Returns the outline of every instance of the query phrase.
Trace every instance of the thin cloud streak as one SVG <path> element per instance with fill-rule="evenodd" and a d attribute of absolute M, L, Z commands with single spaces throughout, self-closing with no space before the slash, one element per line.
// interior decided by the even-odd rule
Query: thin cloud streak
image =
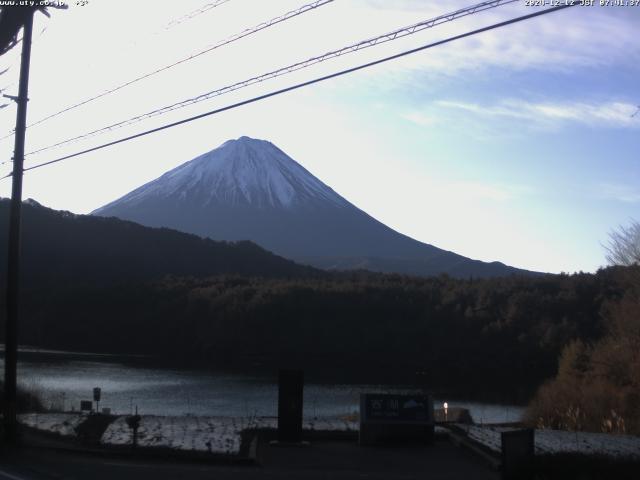
<path fill-rule="evenodd" d="M 601 198 L 618 201 L 619 202 L 635 204 L 636 203 L 640 203 L 640 190 L 629 185 L 606 183 L 598 185 L 597 189 Z"/>
<path fill-rule="evenodd" d="M 640 46 L 636 41 L 637 17 L 635 13 L 625 16 L 611 9 L 594 6 L 574 8 L 515 26 L 484 33 L 476 37 L 448 45 L 422 55 L 413 56 L 400 61 L 392 70 L 388 67 L 381 67 L 380 71 L 389 70 L 391 77 L 401 83 L 408 83 L 407 75 L 416 77 L 412 80 L 417 84 L 424 82 L 424 77 L 457 77 L 461 75 L 487 75 L 499 68 L 515 71 L 573 72 L 577 69 L 602 68 L 640 62 Z M 415 42 L 425 39 L 433 40 L 456 34 L 526 13 L 531 13 L 531 9 L 522 2 L 461 19 L 416 36 Z M 446 7 L 440 3 L 427 5 L 422 2 L 407 2 L 399 9 L 396 3 L 366 2 L 387 17 L 400 19 L 410 11 L 416 15 L 426 17 L 467 5 L 469 2 L 447 2 Z"/>
<path fill-rule="evenodd" d="M 508 99 L 497 104 L 491 105 L 485 105 L 456 101 L 443 100 L 435 102 L 438 107 L 461 110 L 480 116 L 489 117 L 500 117 L 520 119 L 531 123 L 535 126 L 548 127 L 556 127 L 568 123 L 577 123 L 597 127 L 620 128 L 640 128 L 640 119 L 632 116 L 636 108 L 635 104 L 616 101 L 597 103 L 575 102 L 556 103 L 552 102 L 529 102 L 520 100 Z"/>

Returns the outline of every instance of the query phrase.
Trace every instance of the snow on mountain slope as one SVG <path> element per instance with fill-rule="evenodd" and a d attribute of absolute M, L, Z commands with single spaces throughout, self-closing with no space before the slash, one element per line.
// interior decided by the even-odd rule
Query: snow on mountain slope
<path fill-rule="evenodd" d="M 302 204 L 327 201 L 337 206 L 344 206 L 349 203 L 270 142 L 242 137 L 236 140 L 229 140 L 219 147 L 192 160 L 166 173 L 156 180 L 144 185 L 117 201 L 120 204 L 133 206 L 151 197 L 166 197 L 185 201 L 189 199 L 197 200 L 201 206 L 218 202 L 230 205 L 249 205 L 260 208 L 268 207 L 290 209 Z M 97 215 L 109 208 L 110 204 L 93 212 Z"/>

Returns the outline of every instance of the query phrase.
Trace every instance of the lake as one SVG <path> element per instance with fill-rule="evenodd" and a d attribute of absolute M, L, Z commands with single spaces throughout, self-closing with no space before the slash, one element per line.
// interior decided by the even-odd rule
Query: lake
<path fill-rule="evenodd" d="M 78 410 L 81 400 L 91 400 L 93 386 L 102 388 L 100 408 L 109 407 L 113 413 L 127 414 L 138 408 L 140 414 L 169 415 L 260 416 L 275 416 L 277 412 L 277 381 L 275 377 L 245 374 L 151 367 L 114 356 L 100 356 L 62 352 L 28 352 L 21 352 L 18 370 L 19 382 L 22 387 L 37 391 L 47 406 L 55 409 Z M 306 382 L 304 389 L 304 416 L 309 417 L 336 417 L 358 412 L 360 392 L 410 392 L 415 390 L 383 385 L 363 385 L 325 384 Z M 497 423 L 519 421 L 525 409 L 519 406 L 436 398 L 435 406 L 440 407 L 445 400 L 452 407 L 467 407 L 476 423 Z M 4 360 L 0 358 L 0 365 L 4 366 Z"/>

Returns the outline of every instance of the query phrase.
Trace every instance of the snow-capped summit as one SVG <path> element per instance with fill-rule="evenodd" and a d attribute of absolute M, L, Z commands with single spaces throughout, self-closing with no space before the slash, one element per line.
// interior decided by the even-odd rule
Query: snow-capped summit
<path fill-rule="evenodd" d="M 493 276 L 513 273 L 517 270 L 497 262 L 487 263 L 469 259 L 410 238 L 387 227 L 350 203 L 270 142 L 245 137 L 225 142 L 217 148 L 181 165 L 113 202 L 93 212 L 96 216 L 113 216 L 155 227 L 167 227 L 219 240 L 251 240 L 281 256 L 324 268 L 362 268 L 381 271 L 429 275 L 443 273 L 459 276 Z"/>
<path fill-rule="evenodd" d="M 319 202 L 329 202 L 337 206 L 347 205 L 345 200 L 270 142 L 244 136 L 234 140 L 225 141 L 221 146 L 190 161 L 166 173 L 159 178 L 137 189 L 116 202 L 132 207 L 153 197 L 162 197 L 171 198 L 176 202 L 196 202 L 199 206 L 217 203 L 235 206 L 245 205 L 260 208 L 283 208 L 288 209 Z M 111 206 L 108 205 L 96 211 L 97 215 Z"/>

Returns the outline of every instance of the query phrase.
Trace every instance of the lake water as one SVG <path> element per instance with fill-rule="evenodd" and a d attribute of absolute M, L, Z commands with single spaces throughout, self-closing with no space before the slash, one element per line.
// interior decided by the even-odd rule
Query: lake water
<path fill-rule="evenodd" d="M 160 415 L 275 416 L 277 412 L 277 379 L 258 376 L 136 366 L 113 357 L 82 356 L 75 354 L 21 354 L 18 373 L 21 386 L 37 391 L 48 407 L 70 410 L 79 408 L 80 400 L 91 400 L 93 386 L 102 388 L 100 407 L 110 407 L 113 413 L 128 414 L 137 406 L 140 413 Z M 359 411 L 359 393 L 364 392 L 394 392 L 411 390 L 381 385 L 334 385 L 306 383 L 304 389 L 304 416 L 309 417 L 333 417 L 351 414 Z M 451 407 L 467 407 L 476 423 L 514 422 L 521 419 L 524 409 L 518 406 L 459 401 L 443 398 L 435 398 L 435 406 L 440 407 L 445 400 Z"/>

